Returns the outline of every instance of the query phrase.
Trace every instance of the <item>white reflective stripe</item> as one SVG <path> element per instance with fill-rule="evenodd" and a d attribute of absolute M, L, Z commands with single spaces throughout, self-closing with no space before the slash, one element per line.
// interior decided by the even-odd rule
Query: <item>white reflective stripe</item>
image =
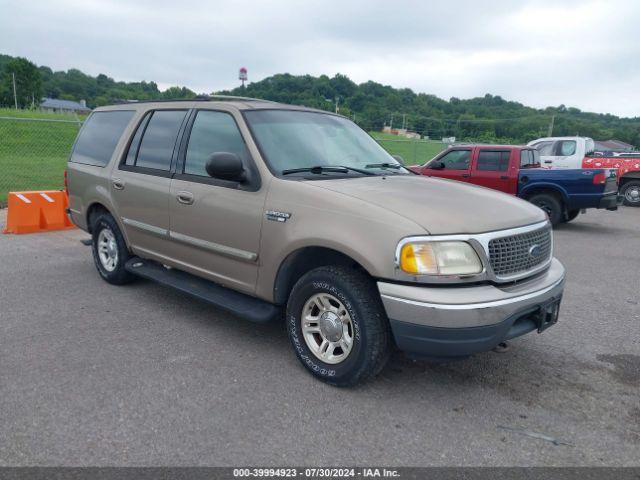
<path fill-rule="evenodd" d="M 42 192 L 41 191 L 40 196 L 43 198 L 48 202 L 50 203 L 54 203 L 55 201 L 49 196 L 46 193 Z"/>
<path fill-rule="evenodd" d="M 21 194 L 16 194 L 16 196 L 24 202 L 28 204 L 32 203 L 30 202 L 32 201 L 23 195 Z"/>

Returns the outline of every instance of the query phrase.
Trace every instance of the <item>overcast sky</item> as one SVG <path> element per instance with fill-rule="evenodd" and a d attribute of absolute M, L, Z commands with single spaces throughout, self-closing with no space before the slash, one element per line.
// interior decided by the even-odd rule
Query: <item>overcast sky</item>
<path fill-rule="evenodd" d="M 466 98 L 491 93 L 535 107 L 564 104 L 585 110 L 640 117 L 640 0 L 576 1 L 395 1 L 357 0 L 195 1 L 0 0 L 0 53 L 27 57 L 36 63 L 61 71 L 74 67 L 92 75 L 104 73 L 117 80 L 157 82 L 162 89 L 175 85 L 186 86 L 201 94 L 236 86 L 239 67 L 246 66 L 251 82 L 276 73 L 330 75 L 342 72 L 358 83 L 370 80 L 440 96 Z"/>

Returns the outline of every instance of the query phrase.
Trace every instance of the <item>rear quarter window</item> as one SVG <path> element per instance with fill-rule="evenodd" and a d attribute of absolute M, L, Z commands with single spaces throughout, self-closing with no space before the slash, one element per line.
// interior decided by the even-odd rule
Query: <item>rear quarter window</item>
<path fill-rule="evenodd" d="M 69 161 L 75 163 L 104 167 L 108 164 L 121 137 L 124 131 L 131 120 L 135 112 L 131 111 L 106 111 L 94 112 L 86 121 L 77 139 Z"/>
<path fill-rule="evenodd" d="M 509 166 L 509 161 L 511 152 L 506 150 L 481 150 L 479 153 L 477 163 L 477 170 L 482 171 L 507 171 Z"/>

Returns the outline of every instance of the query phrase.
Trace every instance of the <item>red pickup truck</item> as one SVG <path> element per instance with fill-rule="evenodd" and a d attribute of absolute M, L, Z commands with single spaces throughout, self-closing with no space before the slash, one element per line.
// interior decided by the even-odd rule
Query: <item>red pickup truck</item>
<path fill-rule="evenodd" d="M 525 199 L 545 210 L 553 225 L 574 220 L 582 210 L 589 208 L 604 208 L 616 211 L 618 203 L 618 191 L 616 169 L 611 168 L 577 169 L 553 169 L 541 168 L 539 151 L 530 146 L 496 145 L 457 145 L 446 150 L 424 165 L 407 167 L 416 173 L 423 175 L 467 182 L 505 192 Z"/>

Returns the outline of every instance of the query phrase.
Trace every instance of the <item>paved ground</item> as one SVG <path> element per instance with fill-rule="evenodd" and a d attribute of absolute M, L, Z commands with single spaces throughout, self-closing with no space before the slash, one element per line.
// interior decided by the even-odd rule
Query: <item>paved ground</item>
<path fill-rule="evenodd" d="M 508 353 L 487 353 L 450 365 L 430 365 L 395 356 L 378 380 L 355 390 L 334 389 L 311 378 L 296 361 L 281 325 L 260 326 L 241 321 L 171 290 L 144 281 L 125 287 L 113 287 L 98 279 L 88 249 L 77 241 L 87 236 L 78 231 L 21 236 L 0 235 L 0 465 L 53 464 L 76 465 L 364 465 L 640 465 L 640 209 L 623 208 L 616 213 L 593 211 L 556 231 L 556 253 L 568 268 L 569 276 L 560 324 L 541 335 L 532 334 L 512 342 Z M 568 444 L 557 444 L 500 427 L 537 432 Z"/>

